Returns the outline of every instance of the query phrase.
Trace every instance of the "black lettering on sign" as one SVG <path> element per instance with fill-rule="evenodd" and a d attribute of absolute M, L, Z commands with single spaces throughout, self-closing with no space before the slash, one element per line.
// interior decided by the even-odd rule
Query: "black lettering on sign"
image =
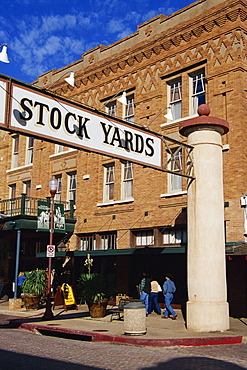
<path fill-rule="evenodd" d="M 150 138 L 147 138 L 146 141 L 146 146 L 148 147 L 149 151 L 145 150 L 145 154 L 150 157 L 152 157 L 154 154 L 154 147 L 153 149 L 152 145 L 154 142 L 154 140 Z"/>
<path fill-rule="evenodd" d="M 77 132 L 78 137 L 82 138 L 85 137 L 86 139 L 90 139 L 90 135 L 89 137 L 86 125 L 89 120 L 90 122 L 90 119 L 88 118 L 83 117 L 79 115 L 78 116 L 79 120 L 78 133 Z"/>
<path fill-rule="evenodd" d="M 55 108 L 52 108 L 50 115 L 50 124 L 53 129 L 58 130 L 61 126 L 62 116 L 60 110 L 58 108 L 54 107 Z"/>
<path fill-rule="evenodd" d="M 45 107 L 48 113 L 49 111 L 49 106 L 47 105 L 36 101 L 34 104 L 34 107 L 38 106 L 39 107 L 38 112 L 38 118 L 36 123 L 41 125 L 45 125 L 45 123 L 43 121 L 43 112 Z"/>
<path fill-rule="evenodd" d="M 32 100 L 31 100 L 27 98 L 23 98 L 22 100 L 21 98 L 20 105 L 23 110 L 23 112 L 21 112 L 21 115 L 25 121 L 27 121 L 31 119 L 33 115 L 32 111 L 29 106 L 30 106 L 32 107 L 33 105 Z M 29 105 L 28 107 L 28 105 L 25 104 L 28 103 Z M 27 112 L 27 116 L 26 114 Z"/>

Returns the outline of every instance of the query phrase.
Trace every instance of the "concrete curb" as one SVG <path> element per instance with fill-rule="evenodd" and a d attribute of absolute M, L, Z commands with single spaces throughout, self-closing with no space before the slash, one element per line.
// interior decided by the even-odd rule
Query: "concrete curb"
<path fill-rule="evenodd" d="M 191 338 L 157 339 L 146 339 L 143 337 L 138 336 L 138 338 L 135 336 L 113 336 L 99 333 L 83 331 L 79 330 L 62 328 L 48 327 L 44 325 L 40 325 L 24 323 L 20 323 L 20 325 L 16 325 L 18 328 L 27 330 L 35 333 L 39 332 L 40 334 L 73 339 L 95 342 L 112 342 L 122 344 L 126 344 L 140 346 L 162 347 L 179 346 L 196 346 L 215 345 L 234 344 L 238 344 L 243 343 L 243 337 L 241 336 L 210 337 L 198 338 Z"/>

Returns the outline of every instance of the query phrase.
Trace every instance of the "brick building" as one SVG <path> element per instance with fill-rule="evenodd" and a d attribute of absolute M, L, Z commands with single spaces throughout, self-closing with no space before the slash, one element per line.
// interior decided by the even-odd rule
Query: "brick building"
<path fill-rule="evenodd" d="M 34 84 L 51 90 L 59 95 L 128 121 L 174 139 L 169 148 L 163 145 L 163 161 L 169 163 L 168 169 L 179 172 L 181 164 L 187 161 L 183 150 L 176 141 L 186 141 L 178 133 L 179 122 L 197 114 L 197 106 L 205 102 L 211 107 L 211 115 L 227 120 L 231 129 L 223 138 L 225 217 L 226 246 L 237 245 L 244 241 L 244 213 L 240 206 L 240 197 L 246 192 L 245 177 L 246 154 L 244 133 L 246 98 L 246 36 L 247 0 L 200 0 L 168 16 L 160 15 L 138 26 L 135 33 L 109 46 L 101 45 L 84 53 L 81 59 L 58 71 L 52 70 L 40 76 Z M 57 199 L 66 202 L 74 200 L 76 221 L 73 235 L 67 246 L 70 251 L 58 252 L 57 257 L 70 259 L 74 282 L 83 269 L 85 257 L 89 252 L 93 258 L 95 271 L 112 272 L 116 275 L 117 291 L 135 296 L 136 288 L 143 270 L 147 270 L 162 283 L 164 271 L 171 271 L 175 277 L 178 288 L 175 299 L 177 304 L 183 304 L 186 299 L 186 233 L 187 178 L 160 171 L 141 165 L 95 153 L 71 149 L 64 146 L 22 136 L 1 132 L 0 154 L 2 175 L 0 179 L 2 204 L 11 198 L 20 197 L 23 192 L 29 197 L 45 199 L 49 195 L 48 182 L 53 175 L 59 182 Z M 246 255 L 242 251 L 241 243 L 241 255 L 233 256 L 227 262 L 228 283 L 231 314 L 246 315 L 247 309 L 246 283 L 247 279 Z M 31 236 L 24 232 L 22 244 L 36 252 L 40 264 L 46 263 L 44 256 L 46 241 L 37 234 Z M 75 71 L 75 88 L 70 87 L 61 78 L 66 71 Z M 241 291 L 237 307 L 231 303 L 232 292 Z M 8 227 L 2 232 L 1 247 L 6 246 Z M 127 105 L 123 105 L 118 99 L 126 91 Z M 240 277 L 235 287 L 233 279 L 237 270 Z M 168 106 L 174 118 L 165 118 Z M 0 260 L 0 266 L 6 263 L 6 255 Z"/>

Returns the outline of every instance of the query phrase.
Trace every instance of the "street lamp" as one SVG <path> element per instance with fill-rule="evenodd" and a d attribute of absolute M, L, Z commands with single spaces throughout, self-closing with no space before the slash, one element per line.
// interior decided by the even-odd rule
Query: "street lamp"
<path fill-rule="evenodd" d="M 0 61 L 5 63 L 9 63 L 9 61 L 7 53 L 7 44 L 5 43 L 1 45 L 0 44 L 0 49 L 2 46 L 2 51 L 0 53 Z"/>
<path fill-rule="evenodd" d="M 58 183 L 59 182 L 55 179 L 51 179 L 49 182 L 50 193 L 51 195 L 50 210 L 50 232 L 49 247 L 53 246 L 54 221 L 54 198 L 57 191 Z M 48 273 L 47 292 L 46 307 L 45 312 L 42 318 L 42 320 L 46 321 L 48 320 L 52 320 L 54 317 L 51 307 L 51 276 L 52 270 L 51 266 L 52 262 L 52 257 L 48 256 Z"/>
<path fill-rule="evenodd" d="M 245 241 L 247 241 L 247 198 L 246 194 L 243 194 L 240 200 L 240 204 L 243 209 L 244 207 L 244 231 Z"/>

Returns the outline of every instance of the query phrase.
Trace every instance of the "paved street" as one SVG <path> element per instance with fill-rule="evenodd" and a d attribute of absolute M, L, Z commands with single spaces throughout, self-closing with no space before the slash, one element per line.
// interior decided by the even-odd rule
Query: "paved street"
<path fill-rule="evenodd" d="M 133 370 L 138 369 L 149 369 L 155 370 L 164 369 L 175 370 L 222 369 L 247 369 L 247 344 L 224 345 L 216 346 L 188 347 L 174 347 L 164 348 L 142 347 L 114 344 L 85 342 L 44 336 L 26 331 L 25 330 L 4 328 L 4 321 L 1 321 L 0 338 L 0 348 L 1 370 L 12 369 L 47 369 L 64 369 L 68 370 L 87 369 L 129 369 Z"/>

